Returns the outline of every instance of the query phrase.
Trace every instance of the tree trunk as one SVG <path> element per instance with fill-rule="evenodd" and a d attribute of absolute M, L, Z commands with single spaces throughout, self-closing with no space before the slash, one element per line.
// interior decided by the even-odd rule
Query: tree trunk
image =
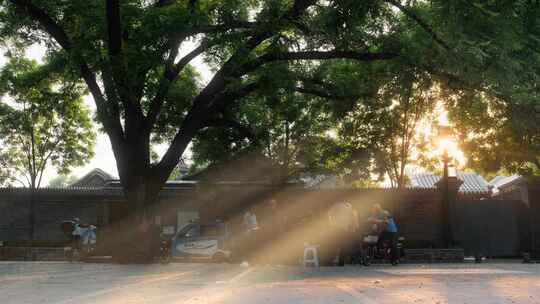
<path fill-rule="evenodd" d="M 158 164 L 151 164 L 150 157 L 150 136 L 151 128 L 137 128 L 141 125 L 133 124 L 126 124 L 125 135 L 117 136 L 113 129 L 108 132 L 115 157 L 122 187 L 127 204 L 128 211 L 124 218 L 116 223 L 112 223 L 112 235 L 108 239 L 112 241 L 113 254 L 118 260 L 128 262 L 146 262 L 152 260 L 152 253 L 154 249 L 148 246 L 153 243 L 150 239 L 156 237 L 157 230 L 154 226 L 153 207 L 158 199 L 159 192 L 178 163 L 187 146 L 198 130 L 204 126 L 205 110 L 201 109 L 185 119 L 181 128 L 183 132 L 176 135 L 167 151 Z M 137 119 L 132 117 L 131 120 Z"/>
<path fill-rule="evenodd" d="M 36 162 L 35 139 L 33 120 L 31 118 L 30 122 L 31 130 L 30 128 L 31 148 L 31 152 L 30 150 L 31 155 L 30 174 L 31 179 L 30 190 L 30 204 L 29 208 L 30 216 L 30 240 L 32 244 L 35 238 L 36 222 L 35 217 L 36 219 L 35 204 L 35 194 L 37 174 L 36 167 Z M 33 113 L 33 111 L 30 112 Z"/>
<path fill-rule="evenodd" d="M 118 222 L 112 223 L 113 227 L 112 244 L 114 259 L 122 263 L 144 263 L 153 261 L 158 248 L 154 248 L 151 246 L 156 244 L 155 239 L 160 236 L 156 234 L 157 228 L 154 223 L 155 216 L 153 207 L 157 201 L 161 186 L 157 187 L 155 185 L 159 184 L 153 178 L 142 176 L 139 176 L 130 178 L 129 186 L 124 186 L 124 193 L 128 206 L 128 213 Z"/>
<path fill-rule="evenodd" d="M 35 214 L 36 214 L 35 209 L 35 188 L 31 186 L 30 191 L 30 195 L 29 200 L 30 198 L 29 207 L 29 220 L 30 228 L 29 239 L 32 244 L 35 238 L 35 230 L 36 226 L 35 221 L 36 223 Z"/>
<path fill-rule="evenodd" d="M 148 137 L 142 135 L 134 138 L 134 142 L 123 143 L 130 148 L 117 152 L 117 165 L 128 210 L 121 220 L 112 224 L 111 235 L 108 239 L 112 244 L 113 258 L 120 262 L 131 263 L 152 262 L 156 250 L 150 246 L 156 243 L 154 238 L 159 237 L 155 235 L 157 230 L 154 224 L 153 206 L 157 201 L 159 193 L 166 180 L 160 176 L 150 164 Z"/>
<path fill-rule="evenodd" d="M 281 176 L 280 182 L 284 184 L 287 183 L 288 177 L 289 179 L 290 157 L 290 128 L 288 120 L 285 120 L 284 128 L 285 130 L 284 145 L 283 158 L 283 162 Z"/>

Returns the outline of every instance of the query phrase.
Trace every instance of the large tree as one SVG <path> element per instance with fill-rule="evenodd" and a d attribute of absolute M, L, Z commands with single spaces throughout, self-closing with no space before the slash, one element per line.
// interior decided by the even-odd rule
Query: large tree
<path fill-rule="evenodd" d="M 60 54 L 79 72 L 96 102 L 98 117 L 110 139 L 117 163 L 119 175 L 128 200 L 135 205 L 135 210 L 140 210 L 154 202 L 161 187 L 178 162 L 190 141 L 202 129 L 224 108 L 257 89 L 258 81 L 251 74 L 276 62 L 298 60 L 326 60 L 340 58 L 362 61 L 390 60 L 399 56 L 399 47 L 390 39 L 394 32 L 387 33 L 395 13 L 386 2 L 369 1 L 359 5 L 353 1 L 323 2 L 305 0 L 289 1 L 92 1 L 81 2 L 13 0 L 2 2 L 2 35 L 6 38 L 42 43 L 48 47 L 48 51 Z M 182 105 L 179 127 L 172 138 L 169 148 L 158 162 L 152 163 L 150 157 L 150 140 L 165 106 L 176 101 L 170 99 L 169 93 L 192 60 L 202 53 L 216 71 L 212 79 Z M 180 48 L 189 40 L 198 42 L 193 50 L 180 53 Z"/>
<path fill-rule="evenodd" d="M 55 71 L 55 65 L 51 62 L 41 66 L 35 62 L 13 56 L 0 73 L 0 142 L 4 148 L 0 152 L 0 173 L 7 181 L 35 189 L 41 186 L 43 174 L 47 168 L 55 167 L 56 171 L 63 174 L 67 173 L 74 167 L 80 166 L 88 162 L 93 156 L 93 149 L 95 134 L 91 120 L 89 109 L 84 105 L 82 99 L 85 89 L 77 79 L 73 80 L 62 72 Z"/>
<path fill-rule="evenodd" d="M 445 1 L 422 2 L 418 1 L 374 0 L 360 2 L 351 0 L 327 1 L 304 0 L 246 1 L 236 0 L 228 1 L 208 0 L 192 1 L 170 0 L 142 1 L 114 1 L 4 0 L 1 9 L 2 37 L 22 43 L 40 42 L 75 68 L 86 83 L 96 103 L 98 118 L 111 141 L 121 182 L 128 200 L 139 212 L 154 202 L 162 186 L 192 140 L 200 131 L 216 124 L 224 110 L 233 106 L 242 98 L 259 90 L 265 72 L 276 64 L 309 60 L 321 61 L 341 59 L 363 62 L 399 60 L 405 65 L 415 65 L 435 73 L 457 76 L 475 74 L 476 54 L 466 53 L 474 48 L 464 44 L 452 45 L 464 35 L 471 35 L 468 28 L 458 27 L 464 20 L 469 21 L 469 14 L 462 0 L 459 5 Z M 163 123 L 172 134 L 166 153 L 156 162 L 151 162 L 150 143 L 163 119 L 169 119 L 169 109 L 174 109 L 175 124 Z M 190 61 L 202 55 L 215 72 L 211 80 L 191 91 L 189 72 Z M 491 9 L 480 6 L 481 21 L 494 22 L 500 18 L 490 15 Z M 507 22 L 513 25 L 525 11 L 520 9 L 516 17 Z M 190 51 L 183 48 L 190 41 L 196 44 Z M 497 2 L 501 11 L 508 10 L 501 0 Z M 519 7 L 524 7 L 527 1 L 519 1 Z"/>

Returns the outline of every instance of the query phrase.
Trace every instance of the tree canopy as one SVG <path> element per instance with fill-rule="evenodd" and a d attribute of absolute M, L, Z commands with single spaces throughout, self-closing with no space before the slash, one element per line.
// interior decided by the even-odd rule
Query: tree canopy
<path fill-rule="evenodd" d="M 34 188 L 40 188 L 44 171 L 51 165 L 61 174 L 66 174 L 74 167 L 80 166 L 86 163 L 92 158 L 95 135 L 88 108 L 84 106 L 82 99 L 85 90 L 78 80 L 70 80 L 69 76 L 55 70 L 54 64 L 39 65 L 35 62 L 14 56 L 0 72 L 0 142 L 4 148 L 0 152 L 1 174 L 7 182 Z"/>
<path fill-rule="evenodd" d="M 69 175 L 61 174 L 50 180 L 48 184 L 48 187 L 59 188 L 63 188 L 67 187 L 76 181 L 77 181 L 77 177 L 72 175 Z"/>
<path fill-rule="evenodd" d="M 500 97 L 508 104 L 520 104 L 532 99 L 537 103 L 538 55 L 538 1 L 413 1 L 383 0 L 355 1 L 274 0 L 270 1 L 239 0 L 225 1 L 208 0 L 104 1 L 4 0 L 0 12 L 0 35 L 7 40 L 22 46 L 37 43 L 46 45 L 49 53 L 64 61 L 66 66 L 76 71 L 85 82 L 96 103 L 98 118 L 111 141 L 121 181 L 128 199 L 136 204 L 138 210 L 151 203 L 193 139 L 196 145 L 203 145 L 206 137 L 239 136 L 223 132 L 245 133 L 244 122 L 272 123 L 273 132 L 266 132 L 281 138 L 294 128 L 302 126 L 307 113 L 299 105 L 316 105 L 311 98 L 299 97 L 295 94 L 313 95 L 333 101 L 330 112 L 344 116 L 352 109 L 382 101 L 373 98 L 393 76 L 404 71 L 417 70 L 416 75 L 427 73 L 445 86 L 455 90 L 467 88 Z M 215 73 L 207 83 L 200 81 L 191 61 L 200 55 Z M 168 141 L 169 148 L 160 160 L 152 161 L 150 146 L 152 141 Z M 273 149 L 283 150 L 277 142 L 267 138 L 264 142 L 273 144 Z M 256 102 L 262 106 L 253 110 L 253 96 L 263 96 Z M 367 116 L 368 124 L 378 120 L 379 116 Z M 274 114 L 265 120 L 257 120 L 265 114 Z M 311 118 L 309 128 L 318 128 Z M 247 134 L 243 144 L 252 143 Z"/>

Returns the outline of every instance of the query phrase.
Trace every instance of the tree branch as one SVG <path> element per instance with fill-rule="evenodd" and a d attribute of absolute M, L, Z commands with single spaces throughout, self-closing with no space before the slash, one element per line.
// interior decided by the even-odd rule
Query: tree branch
<path fill-rule="evenodd" d="M 171 4 L 175 2 L 177 0 L 159 0 L 155 2 L 154 7 L 159 7 L 157 8 L 164 7 Z"/>
<path fill-rule="evenodd" d="M 172 33 L 169 39 L 171 47 L 171 51 L 173 51 L 173 48 L 178 45 L 178 46 L 187 38 L 199 34 L 223 33 L 228 31 L 242 29 L 252 29 L 258 26 L 259 24 L 254 22 L 244 21 L 233 21 L 226 23 L 222 24 L 210 25 L 212 24 L 192 26 L 186 28 L 182 28 L 177 31 Z"/>
<path fill-rule="evenodd" d="M 329 93 L 327 90 L 314 88 L 304 87 L 298 86 L 294 88 L 294 91 L 304 94 L 307 94 L 316 96 L 329 99 L 347 100 L 348 99 L 356 99 L 369 96 L 367 95 L 369 94 L 363 95 L 337 95 Z"/>
<path fill-rule="evenodd" d="M 342 59 L 353 59 L 361 61 L 365 61 L 384 60 L 393 59 L 399 56 L 399 54 L 390 52 L 381 52 L 377 53 L 348 51 L 332 50 L 334 51 L 309 51 L 293 52 L 273 53 L 269 53 L 260 57 L 260 60 L 265 61 L 292 60 L 317 60 Z"/>
<path fill-rule="evenodd" d="M 108 40 L 108 50 L 109 56 L 114 57 L 121 55 L 122 41 L 121 19 L 120 14 L 120 5 L 118 0 L 106 0 L 106 16 L 107 20 Z"/>
<path fill-rule="evenodd" d="M 52 148 L 46 156 L 43 154 L 40 158 L 39 162 L 38 163 L 37 171 L 39 172 L 39 177 L 37 185 L 36 189 L 37 188 L 39 188 L 41 184 L 42 178 L 42 176 L 46 167 L 47 163 L 52 155 L 55 151 L 54 148 Z M 61 139 L 60 135 L 59 137 L 54 143 L 51 147 L 55 147 L 60 143 Z"/>
<path fill-rule="evenodd" d="M 249 40 L 245 43 L 243 48 L 239 49 L 221 68 L 207 85 L 194 100 L 193 105 L 184 119 L 180 128 L 163 157 L 154 169 L 160 174 L 159 179 L 165 181 L 168 177 L 158 172 L 170 172 L 177 164 L 183 152 L 193 137 L 204 124 L 210 108 L 217 95 L 225 89 L 227 82 L 227 78 L 231 76 L 236 68 L 239 61 L 244 59 L 245 55 L 250 52 L 275 32 L 267 30 L 255 32 Z M 316 0 L 295 0 L 292 7 L 280 18 L 284 20 L 294 20 L 300 17 L 307 8 L 316 3 Z"/>
<path fill-rule="evenodd" d="M 450 50 L 449 45 L 437 35 L 433 29 L 419 16 L 414 12 L 407 7 L 403 6 L 398 0 L 384 0 L 394 6 L 404 13 L 404 14 L 418 23 L 432 38 L 435 41 L 445 49 Z"/>
<path fill-rule="evenodd" d="M 201 45 L 196 48 L 179 60 L 179 63 L 174 64 L 174 59 L 179 51 L 172 52 L 168 59 L 167 66 L 165 70 L 156 95 L 154 97 L 150 105 L 146 120 L 146 129 L 149 133 L 156 122 L 166 96 L 171 86 L 185 66 L 192 60 L 210 47 L 209 43 L 201 43 Z"/>
<path fill-rule="evenodd" d="M 24 12 L 27 15 L 31 17 L 39 23 L 46 31 L 50 35 L 66 50 L 71 49 L 71 44 L 67 36 L 62 28 L 48 15 L 42 10 L 32 4 L 31 0 L 8 0 L 11 2 Z"/>
<path fill-rule="evenodd" d="M 139 132 L 136 129 L 138 122 L 144 119 L 142 108 L 134 90 L 130 85 L 129 79 L 132 75 L 127 74 L 126 63 L 122 49 L 122 29 L 120 9 L 120 4 L 119 0 L 106 0 L 106 11 L 108 38 L 108 52 L 110 64 L 115 86 L 125 111 L 125 127 L 126 131 Z"/>
<path fill-rule="evenodd" d="M 232 129 L 236 129 L 240 134 L 242 136 L 248 139 L 252 142 L 256 141 L 256 136 L 252 129 L 248 126 L 242 124 L 236 121 L 237 120 L 222 118 L 212 118 L 214 119 L 209 119 L 206 124 L 206 126 L 213 127 L 227 127 Z"/>
<path fill-rule="evenodd" d="M 275 61 L 296 60 L 320 60 L 343 59 L 352 59 L 362 61 L 389 60 L 399 56 L 399 53 L 385 52 L 374 53 L 368 52 L 342 51 L 338 50 L 332 51 L 308 51 L 292 52 L 270 53 L 261 56 L 237 69 L 236 76 L 240 76 L 249 72 L 267 63 Z"/>
<path fill-rule="evenodd" d="M 232 91 L 226 91 L 219 94 L 215 97 L 209 110 L 213 112 L 223 111 L 227 103 L 235 101 L 245 97 L 249 95 L 259 88 L 260 88 L 261 84 L 260 82 L 252 82 L 236 90 Z"/>
<path fill-rule="evenodd" d="M 210 25 L 201 25 L 189 28 L 183 31 L 186 35 L 190 36 L 203 33 L 214 33 L 225 32 L 230 30 L 241 29 L 251 29 L 256 27 L 260 25 L 259 23 L 239 20 L 235 20 L 227 23 L 222 24 Z"/>
<path fill-rule="evenodd" d="M 166 7 L 166 6 L 174 4 L 176 2 L 180 2 L 177 0 L 157 0 L 153 5 L 154 7 L 159 8 Z M 193 10 L 194 7 L 197 1 L 198 0 L 188 0 L 188 6 L 190 10 Z"/>
<path fill-rule="evenodd" d="M 10 185 L 9 181 L 11 180 L 19 183 L 23 186 L 21 187 L 26 187 L 26 184 L 20 179 L 16 177 L 9 174 L 2 174 L 1 173 L 0 178 L 3 178 L 5 182 L 8 182 L 8 186 L 10 186 Z"/>

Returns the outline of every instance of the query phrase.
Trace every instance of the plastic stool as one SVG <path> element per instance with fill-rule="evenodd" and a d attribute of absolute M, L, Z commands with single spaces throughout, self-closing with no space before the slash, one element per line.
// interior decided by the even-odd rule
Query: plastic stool
<path fill-rule="evenodd" d="M 316 267 L 319 267 L 318 249 L 319 245 L 305 245 L 304 252 L 303 262 L 303 266 L 306 267 L 311 264 Z"/>

